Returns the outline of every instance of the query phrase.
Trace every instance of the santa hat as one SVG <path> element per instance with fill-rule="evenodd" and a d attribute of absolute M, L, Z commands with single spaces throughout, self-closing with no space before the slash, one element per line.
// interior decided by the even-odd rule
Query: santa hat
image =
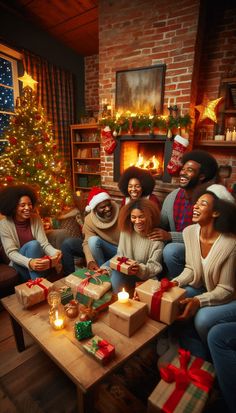
<path fill-rule="evenodd" d="M 87 206 L 85 207 L 85 211 L 88 212 L 89 212 L 95 208 L 98 204 L 108 199 L 112 199 L 111 198 L 108 192 L 105 190 L 101 188 L 97 187 L 93 187 L 89 193 L 88 196 L 87 202 Z"/>
<path fill-rule="evenodd" d="M 218 184 L 214 184 L 208 187 L 207 186 L 207 191 L 212 192 L 216 197 L 225 201 L 232 202 L 234 203 L 235 201 L 234 197 L 232 196 L 225 186 Z"/>

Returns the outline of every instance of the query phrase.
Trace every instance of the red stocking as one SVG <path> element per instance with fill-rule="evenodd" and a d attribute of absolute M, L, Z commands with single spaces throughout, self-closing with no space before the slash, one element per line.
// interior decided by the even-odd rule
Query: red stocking
<path fill-rule="evenodd" d="M 182 166 L 181 160 L 184 153 L 189 143 L 188 139 L 184 138 L 179 135 L 176 135 L 174 139 L 173 145 L 171 158 L 167 166 L 167 170 L 170 175 L 174 175 L 178 173 Z"/>
<path fill-rule="evenodd" d="M 111 154 L 113 153 L 117 144 L 117 143 L 113 136 L 112 135 L 111 130 L 109 126 L 107 126 L 102 130 L 101 134 L 101 138 L 104 149 L 106 153 Z"/>

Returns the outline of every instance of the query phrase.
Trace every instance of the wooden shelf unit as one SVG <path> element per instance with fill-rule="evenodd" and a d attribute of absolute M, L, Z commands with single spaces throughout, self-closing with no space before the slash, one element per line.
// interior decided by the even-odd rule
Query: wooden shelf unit
<path fill-rule="evenodd" d="M 100 161 L 100 131 L 97 124 L 74 124 L 70 126 L 71 134 L 71 145 L 72 167 L 72 176 L 73 188 L 75 192 L 79 190 L 80 191 L 85 192 L 89 191 L 92 186 L 98 186 L 101 184 Z"/>

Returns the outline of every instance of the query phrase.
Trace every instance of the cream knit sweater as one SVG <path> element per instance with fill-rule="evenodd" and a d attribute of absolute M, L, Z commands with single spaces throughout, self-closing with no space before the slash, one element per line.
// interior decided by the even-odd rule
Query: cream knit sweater
<path fill-rule="evenodd" d="M 186 263 L 184 271 L 177 277 L 173 279 L 179 282 L 180 287 L 188 285 L 198 288 L 204 285 L 207 291 L 207 292 L 197 296 L 200 302 L 200 307 L 219 305 L 231 301 L 236 298 L 236 237 L 222 234 L 213 245 L 208 255 L 203 269 L 202 265 L 199 235 L 200 226 L 197 224 L 186 227 L 183 232 L 183 236 L 186 250 Z"/>

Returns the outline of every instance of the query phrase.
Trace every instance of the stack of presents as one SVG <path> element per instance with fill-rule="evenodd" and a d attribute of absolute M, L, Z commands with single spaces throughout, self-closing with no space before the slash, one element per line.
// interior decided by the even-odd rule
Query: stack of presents
<path fill-rule="evenodd" d="M 82 267 L 65 278 L 65 287 L 60 289 L 61 303 L 66 306 L 73 300 L 76 293 L 76 298 L 79 303 L 79 318 L 74 325 L 75 336 L 87 352 L 103 365 L 115 357 L 115 346 L 101 337 L 93 334 L 92 328 L 93 324 L 99 316 L 100 312 L 105 310 L 109 311 L 109 323 L 111 328 L 128 337 L 132 336 L 146 321 L 148 317 L 168 325 L 172 324 L 176 319 L 179 313 L 179 301 L 185 296 L 185 290 L 176 286 L 166 279 L 159 281 L 152 279 L 137 284 L 134 295 L 135 299 L 128 299 L 124 302 L 112 293 L 109 273 L 103 269 L 92 271 Z M 194 357 L 187 351 L 179 348 L 178 354 L 170 364 L 160 369 L 162 379 L 152 393 L 148 399 L 148 413 L 165 412 L 183 413 L 183 411 L 194 412 L 202 412 L 214 380 L 214 370 L 212 364 L 199 358 Z M 54 289 L 54 285 L 45 279 L 40 278 L 15 287 L 17 297 L 24 307 L 27 308 L 46 299 L 49 292 Z M 110 262 L 111 268 L 116 269 L 128 275 L 129 270 L 134 262 L 124 257 L 115 256 Z"/>

